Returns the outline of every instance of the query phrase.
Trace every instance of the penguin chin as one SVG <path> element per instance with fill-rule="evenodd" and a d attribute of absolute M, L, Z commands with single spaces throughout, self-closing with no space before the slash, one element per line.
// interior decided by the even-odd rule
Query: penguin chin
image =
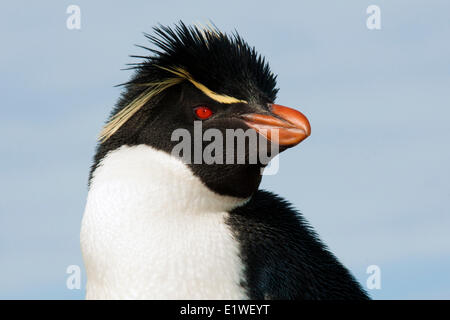
<path fill-rule="evenodd" d="M 212 191 L 221 195 L 239 198 L 247 198 L 257 191 L 262 178 L 262 166 L 258 164 L 212 164 L 208 165 L 202 164 L 200 165 L 193 164 L 188 165 L 195 175 L 199 177 L 202 182 Z"/>

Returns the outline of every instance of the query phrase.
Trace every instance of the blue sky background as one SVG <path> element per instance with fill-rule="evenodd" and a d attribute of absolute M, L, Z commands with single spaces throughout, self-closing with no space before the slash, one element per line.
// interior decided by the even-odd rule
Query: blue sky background
<path fill-rule="evenodd" d="M 299 146 L 282 154 L 279 174 L 264 177 L 262 187 L 276 192 L 293 202 L 304 214 L 331 249 L 365 286 L 366 268 L 373 263 L 381 267 L 382 290 L 369 290 L 372 297 L 378 299 L 450 299 L 450 5 L 449 1 L 362 1 L 316 1 L 132 1 L 126 2 L 88 1 L 4 2 L 0 11 L 0 82 L 1 100 L 0 135 L 2 144 L 0 162 L 0 298 L 81 299 L 85 290 L 67 290 L 65 267 L 74 264 L 82 266 L 79 244 L 79 230 L 87 192 L 87 176 L 97 137 L 103 123 L 120 93 L 120 88 L 112 87 L 127 80 L 131 72 L 119 70 L 134 61 L 128 54 L 144 54 L 135 44 L 148 45 L 141 32 L 149 32 L 156 23 L 171 24 L 181 19 L 187 23 L 212 21 L 224 31 L 237 30 L 267 58 L 278 77 L 280 89 L 278 103 L 297 108 L 307 115 L 312 125 L 312 136 Z M 380 5 L 382 29 L 374 32 L 366 28 L 366 7 L 371 4 Z M 81 30 L 68 30 L 66 9 L 72 3 L 81 7 Z"/>

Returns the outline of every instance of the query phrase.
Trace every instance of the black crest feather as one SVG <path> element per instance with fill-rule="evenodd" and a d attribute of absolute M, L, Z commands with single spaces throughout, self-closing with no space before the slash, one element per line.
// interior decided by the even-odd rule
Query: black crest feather
<path fill-rule="evenodd" d="M 150 56 L 131 56 L 144 60 L 140 63 L 131 64 L 129 70 L 134 68 L 135 72 L 131 80 L 123 84 L 126 89 L 117 103 L 100 135 L 99 140 L 103 142 L 108 139 L 138 111 L 147 103 L 170 87 L 187 80 L 199 87 L 207 94 L 214 97 L 220 96 L 219 101 L 226 103 L 242 102 L 271 103 L 275 101 L 277 92 L 276 83 L 276 77 L 271 71 L 265 59 L 256 52 L 255 48 L 250 46 L 235 32 L 231 35 L 223 34 L 214 25 L 204 28 L 196 26 L 186 26 L 181 20 L 177 26 L 171 27 L 160 25 L 154 28 L 154 35 L 144 34 L 156 48 L 154 49 L 143 46 L 137 45 L 151 52 Z"/>
<path fill-rule="evenodd" d="M 134 85 L 158 81 L 174 75 L 160 68 L 171 68 L 178 67 L 187 71 L 193 78 L 213 91 L 245 100 L 256 98 L 262 99 L 268 102 L 274 102 L 277 94 L 276 77 L 271 71 L 265 59 L 256 52 L 255 48 L 251 47 L 235 32 L 231 35 L 224 34 L 214 26 L 203 28 L 195 26 L 187 26 L 181 21 L 172 28 L 160 25 L 154 28 L 154 35 L 144 34 L 157 49 L 138 46 L 150 51 L 152 55 L 147 57 L 139 56 L 133 56 L 139 58 L 144 58 L 143 62 L 132 66 L 137 71 L 128 85 Z"/>

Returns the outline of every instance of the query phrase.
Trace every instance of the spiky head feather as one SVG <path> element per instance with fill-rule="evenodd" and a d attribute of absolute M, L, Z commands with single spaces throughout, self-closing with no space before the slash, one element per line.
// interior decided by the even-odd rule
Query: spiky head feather
<path fill-rule="evenodd" d="M 126 90 L 99 137 L 101 141 L 105 141 L 111 136 L 146 103 L 163 92 L 168 88 L 184 81 L 188 81 L 211 98 L 222 103 L 247 103 L 251 100 L 257 101 L 274 102 L 278 90 L 276 86 L 276 77 L 271 71 L 264 58 L 257 53 L 255 48 L 251 47 L 235 32 L 231 35 L 224 34 L 214 26 L 203 27 L 195 26 L 187 26 L 182 21 L 173 28 L 161 25 L 154 28 L 155 35 L 144 34 L 157 49 L 139 46 L 152 52 L 151 56 L 131 56 L 145 59 L 145 61 L 132 65 L 136 72 L 130 81 L 124 84 Z"/>

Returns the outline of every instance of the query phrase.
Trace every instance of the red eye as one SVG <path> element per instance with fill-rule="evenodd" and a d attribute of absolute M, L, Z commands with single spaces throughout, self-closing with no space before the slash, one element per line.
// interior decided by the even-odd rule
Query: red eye
<path fill-rule="evenodd" d="M 211 109 L 205 106 L 199 106 L 201 107 L 196 107 L 194 110 L 195 115 L 200 119 L 204 120 L 210 118 L 213 114 L 213 113 Z"/>

